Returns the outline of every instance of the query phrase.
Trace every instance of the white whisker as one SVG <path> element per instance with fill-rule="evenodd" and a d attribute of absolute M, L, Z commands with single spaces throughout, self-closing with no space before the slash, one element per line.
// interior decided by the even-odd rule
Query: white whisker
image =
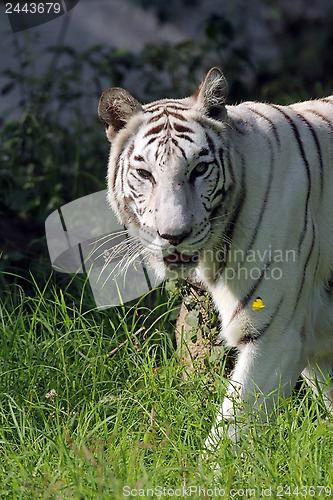
<path fill-rule="evenodd" d="M 124 236 L 128 235 L 127 231 L 119 231 L 119 232 L 106 235 L 103 237 L 98 239 L 91 243 L 90 244 L 91 246 L 97 244 L 95 243 L 99 243 L 102 239 L 106 240 L 99 245 L 90 252 L 89 257 L 91 258 L 101 247 L 105 246 L 114 240 L 122 236 Z M 118 245 L 114 245 L 115 247 Z M 99 256 L 97 258 L 101 256 L 99 254 Z"/>
<path fill-rule="evenodd" d="M 126 250 L 126 254 L 121 258 L 106 277 L 102 285 L 102 289 L 111 277 L 115 279 L 122 275 L 125 282 L 126 275 L 130 266 L 134 264 L 134 262 L 140 258 L 139 263 L 142 263 L 143 259 L 142 254 L 144 253 L 148 253 L 138 240 L 133 238 L 126 240 L 126 245 L 124 245 L 122 241 L 122 250 Z M 119 256 L 119 252 L 119 248 L 115 248 L 118 252 L 112 252 L 108 257 L 99 275 L 98 280 L 100 280 L 103 274 L 108 267 L 114 256 Z"/>
<path fill-rule="evenodd" d="M 92 244 L 98 243 L 103 240 L 111 236 L 115 236 L 115 237 L 124 235 L 128 234 L 128 233 L 127 229 L 123 229 L 125 230 L 120 230 L 115 232 L 109 233 L 95 240 L 94 241 Z"/>

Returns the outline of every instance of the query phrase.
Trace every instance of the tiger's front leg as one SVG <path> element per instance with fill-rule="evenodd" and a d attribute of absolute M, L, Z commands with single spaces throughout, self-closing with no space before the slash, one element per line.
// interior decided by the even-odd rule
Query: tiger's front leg
<path fill-rule="evenodd" d="M 240 347 L 238 360 L 230 381 L 223 403 L 208 437 L 205 442 L 205 452 L 217 453 L 220 441 L 228 437 L 236 444 L 241 442 L 242 438 L 246 436 L 249 427 L 254 420 L 265 421 L 271 412 L 276 401 L 279 396 L 287 397 L 290 393 L 303 369 L 307 364 L 307 353 L 300 334 L 295 331 L 288 330 L 283 333 L 276 331 L 267 331 L 263 337 Z"/>

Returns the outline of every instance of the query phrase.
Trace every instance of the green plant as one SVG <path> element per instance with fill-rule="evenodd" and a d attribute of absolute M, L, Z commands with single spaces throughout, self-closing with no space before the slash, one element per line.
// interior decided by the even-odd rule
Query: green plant
<path fill-rule="evenodd" d="M 266 496 L 292 498 L 297 488 L 306 497 L 331 498 L 333 466 L 331 457 L 333 422 L 322 407 L 319 399 L 314 400 L 309 390 L 304 387 L 301 393 L 281 402 L 275 421 L 259 426 L 253 425 L 248 439 L 242 443 L 241 453 L 235 456 L 228 440 L 222 442 L 218 459 L 221 466 L 220 477 L 215 480 L 211 462 L 199 461 L 202 445 L 225 388 L 225 379 L 215 372 L 196 371 L 184 382 L 181 364 L 168 335 L 171 304 L 161 297 L 159 307 L 149 309 L 142 301 L 127 309 L 122 308 L 103 313 L 82 309 L 83 303 L 71 298 L 69 291 L 56 289 L 50 280 L 42 289 L 33 283 L 34 293 L 26 294 L 21 287 L 14 286 L 4 292 L 0 304 L 0 344 L 2 355 L 0 361 L 0 494 L 2 498 L 54 498 L 121 499 L 125 496 L 161 494 L 174 498 L 184 491 L 196 498 L 215 490 L 236 498 L 245 496 L 245 489 L 254 499 Z"/>

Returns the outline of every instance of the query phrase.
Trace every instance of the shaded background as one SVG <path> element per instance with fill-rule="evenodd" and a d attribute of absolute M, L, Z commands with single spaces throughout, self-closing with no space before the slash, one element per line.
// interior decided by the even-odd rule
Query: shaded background
<path fill-rule="evenodd" d="M 55 209 L 82 196 L 104 189 L 108 148 L 103 129 L 96 112 L 99 96 L 108 86 L 124 86 L 143 102 L 163 97 L 183 97 L 193 92 L 207 70 L 214 65 L 222 67 L 229 84 L 229 104 L 247 100 L 274 101 L 282 104 L 333 94 L 332 68 L 333 64 L 333 6 L 331 0 L 219 0 L 171 0 L 163 3 L 157 0 L 81 0 L 71 12 L 47 24 L 12 35 L 2 2 L 0 6 L 0 94 L 0 285 L 4 287 L 21 277 L 29 277 L 30 270 L 37 280 L 44 280 L 51 272 L 44 233 L 44 220 Z"/>

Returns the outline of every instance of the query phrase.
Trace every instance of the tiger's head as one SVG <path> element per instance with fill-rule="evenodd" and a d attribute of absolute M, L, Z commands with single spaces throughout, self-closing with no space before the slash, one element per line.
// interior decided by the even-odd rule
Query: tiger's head
<path fill-rule="evenodd" d="M 224 165 L 225 146 L 221 141 L 221 136 L 227 136 L 226 109 L 227 83 L 219 68 L 212 68 L 193 96 L 182 99 L 163 99 L 143 106 L 123 88 L 110 88 L 102 94 L 98 110 L 99 116 L 106 126 L 106 134 L 111 146 L 108 168 L 108 199 L 121 224 L 125 225 L 131 235 L 140 241 L 144 254 L 160 277 L 186 277 L 192 273 L 200 261 L 202 253 L 206 248 L 216 245 L 212 228 L 218 216 L 221 201 L 231 181 L 227 176 Z"/>

